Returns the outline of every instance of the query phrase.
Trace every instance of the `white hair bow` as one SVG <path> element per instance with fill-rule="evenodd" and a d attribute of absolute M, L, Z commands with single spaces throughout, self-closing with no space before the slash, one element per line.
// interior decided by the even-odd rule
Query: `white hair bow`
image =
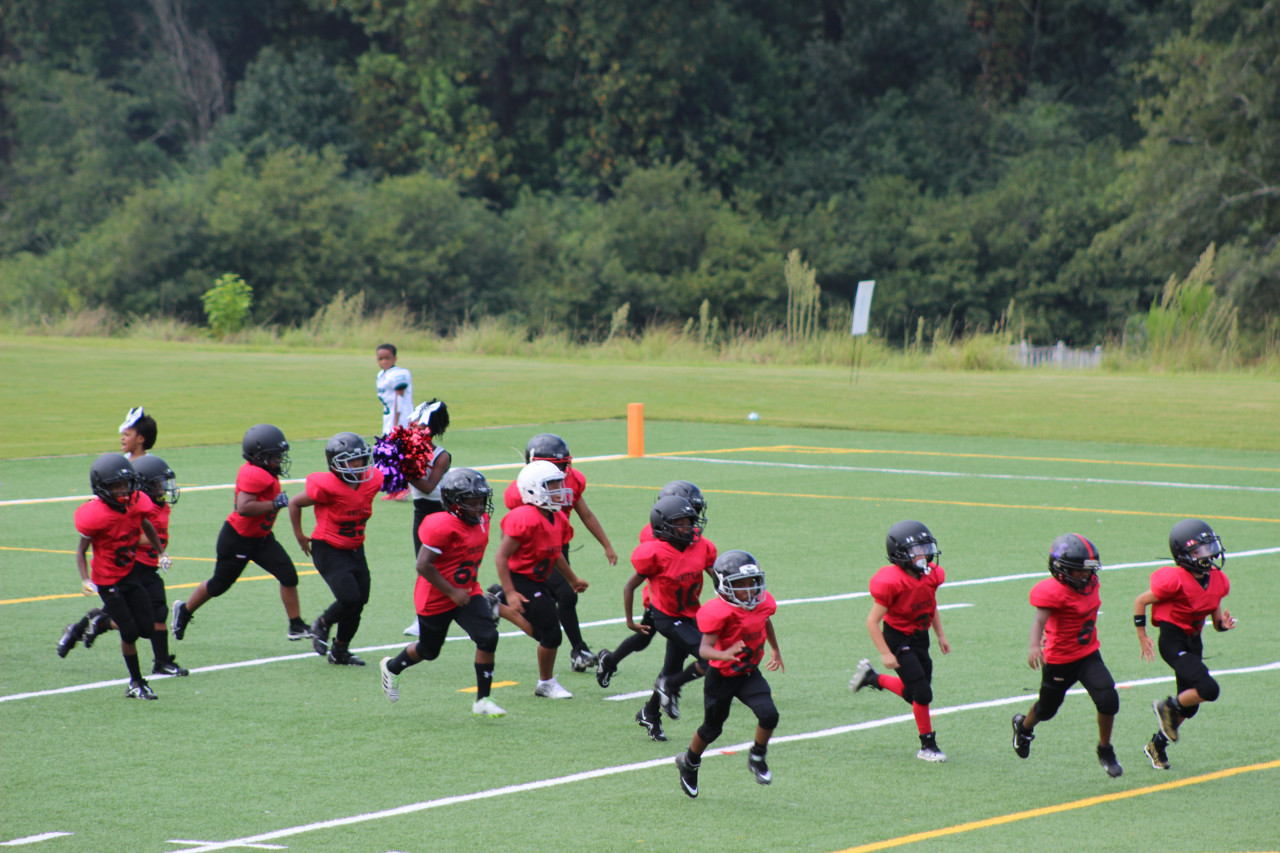
<path fill-rule="evenodd" d="M 119 432 L 123 433 L 128 429 L 136 424 L 145 414 L 144 409 L 141 405 L 130 409 L 124 421 L 119 428 Z"/>

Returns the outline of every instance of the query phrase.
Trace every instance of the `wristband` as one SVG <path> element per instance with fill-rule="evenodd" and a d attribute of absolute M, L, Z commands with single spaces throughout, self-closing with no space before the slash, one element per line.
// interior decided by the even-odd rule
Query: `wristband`
<path fill-rule="evenodd" d="M 1146 617 L 1145 613 L 1138 615 L 1133 616 L 1133 620 L 1135 627 L 1146 627 Z"/>

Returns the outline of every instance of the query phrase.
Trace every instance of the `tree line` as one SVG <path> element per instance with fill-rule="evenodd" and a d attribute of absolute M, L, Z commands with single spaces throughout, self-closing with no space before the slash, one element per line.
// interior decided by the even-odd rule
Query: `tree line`
<path fill-rule="evenodd" d="M 560 325 L 588 336 L 607 329 L 623 304 L 632 323 L 680 322 L 708 311 L 728 327 L 780 323 L 788 310 L 784 259 L 796 249 L 815 272 L 823 306 L 848 305 L 859 279 L 878 280 L 873 325 L 888 342 L 1015 323 L 1030 340 L 1093 344 L 1135 331 L 1171 276 L 1184 276 L 1214 244 L 1213 296 L 1238 312 L 1241 339 L 1264 343 L 1280 311 L 1280 4 L 1267 0 L 644 0 L 619 4 L 554 0 L 12 0 L 0 9 L 0 309 L 25 317 L 103 304 L 124 314 L 200 317 L 202 295 L 222 274 L 239 274 L 253 289 L 253 320 L 296 325 L 341 293 L 364 292 L 369 307 L 399 305 L 430 326 L 490 315 Z"/>

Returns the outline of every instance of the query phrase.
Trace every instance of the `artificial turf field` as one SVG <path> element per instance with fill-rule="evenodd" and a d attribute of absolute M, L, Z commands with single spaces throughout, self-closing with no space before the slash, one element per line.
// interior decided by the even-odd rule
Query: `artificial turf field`
<path fill-rule="evenodd" d="M 699 722 L 696 683 L 686 691 L 682 719 L 665 723 L 670 742 L 651 743 L 632 716 L 661 661 L 655 649 L 627 659 L 607 691 L 560 661 L 559 677 L 576 697 L 561 703 L 533 697 L 534 644 L 522 636 L 505 636 L 499 647 L 494 698 L 509 711 L 505 720 L 476 720 L 469 713 L 472 647 L 464 639 L 404 675 L 399 703 L 385 701 L 375 663 L 399 647 L 412 616 L 411 505 L 378 502 L 367 533 L 374 592 L 353 648 L 370 661 L 364 669 L 334 667 L 285 636 L 276 583 L 252 567 L 231 591 L 202 609 L 175 651 L 190 677 L 153 680 L 159 702 L 124 700 L 123 666 L 112 634 L 59 660 L 52 651 L 60 630 L 91 602 L 75 593 L 73 500 L 22 502 L 81 494 L 90 455 L 7 461 L 4 467 L 4 519 L 0 691 L 4 759 L 2 841 L 62 832 L 29 848 L 43 851 L 269 849 L 298 851 L 800 849 L 1023 850 L 1048 843 L 1103 850 L 1234 851 L 1276 849 L 1280 756 L 1274 701 L 1280 676 L 1273 552 L 1229 558 L 1235 632 L 1207 635 L 1207 656 L 1224 689 L 1170 748 L 1171 771 L 1155 772 L 1141 752 L 1155 725 L 1150 703 L 1171 689 L 1165 665 L 1141 662 L 1128 613 L 1153 566 L 1165 560 L 1168 527 L 1185 515 L 1209 519 L 1233 555 L 1280 547 L 1274 453 L 1208 450 L 1174 459 L 1156 447 L 650 422 L 646 458 L 589 459 L 625 451 L 625 423 L 619 420 L 455 431 L 447 438 L 456 463 L 487 467 L 498 490 L 515 474 L 511 462 L 529 434 L 546 429 L 566 436 L 589 482 L 587 498 L 625 560 L 658 487 L 676 477 L 698 482 L 710 501 L 708 539 L 755 553 L 781 606 L 775 621 L 787 670 L 769 675 L 782 718 L 770 756 L 775 783 L 757 787 L 744 764 L 753 718 L 739 705 L 718 744 L 734 754 L 706 758 L 696 802 L 679 793 L 671 760 Z M 1039 727 L 1029 761 L 1011 754 L 1008 717 L 1030 703 L 1039 676 L 1025 666 L 1030 588 L 1043 573 L 1048 543 L 1067 530 L 1089 536 L 1103 556 L 1101 635 L 1105 660 L 1124 689 L 1114 739 L 1126 775 L 1111 781 L 1094 760 L 1094 713 L 1087 696 L 1072 695 L 1056 719 Z M 883 531 L 904 516 L 924 519 L 939 539 L 948 580 L 938 595 L 952 654 L 935 656 L 935 725 L 947 764 L 921 763 L 907 704 L 887 693 L 849 693 L 847 680 L 858 657 L 875 655 L 865 630 L 867 580 L 883 561 Z M 185 491 L 173 514 L 169 595 L 176 599 L 209 574 L 214 539 L 230 501 L 237 446 L 166 449 Z M 621 640 L 619 591 L 627 569 L 607 566 L 600 547 L 581 528 L 570 559 L 592 586 L 579 602 L 587 640 L 596 649 Z M 305 618 L 328 604 L 327 588 L 302 557 L 285 526 L 280 538 L 299 562 Z M 323 465 L 321 442 L 294 442 L 294 478 Z"/>

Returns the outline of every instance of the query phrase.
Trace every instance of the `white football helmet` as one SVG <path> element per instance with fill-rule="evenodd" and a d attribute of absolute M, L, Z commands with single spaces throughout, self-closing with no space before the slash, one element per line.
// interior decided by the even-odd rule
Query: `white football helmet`
<path fill-rule="evenodd" d="M 517 488 L 523 503 L 557 512 L 567 505 L 571 497 L 571 490 L 563 486 L 565 475 L 554 463 L 543 460 L 536 460 L 526 465 L 520 472 L 516 479 Z M 551 483 L 557 483 L 555 487 L 548 486 Z"/>

